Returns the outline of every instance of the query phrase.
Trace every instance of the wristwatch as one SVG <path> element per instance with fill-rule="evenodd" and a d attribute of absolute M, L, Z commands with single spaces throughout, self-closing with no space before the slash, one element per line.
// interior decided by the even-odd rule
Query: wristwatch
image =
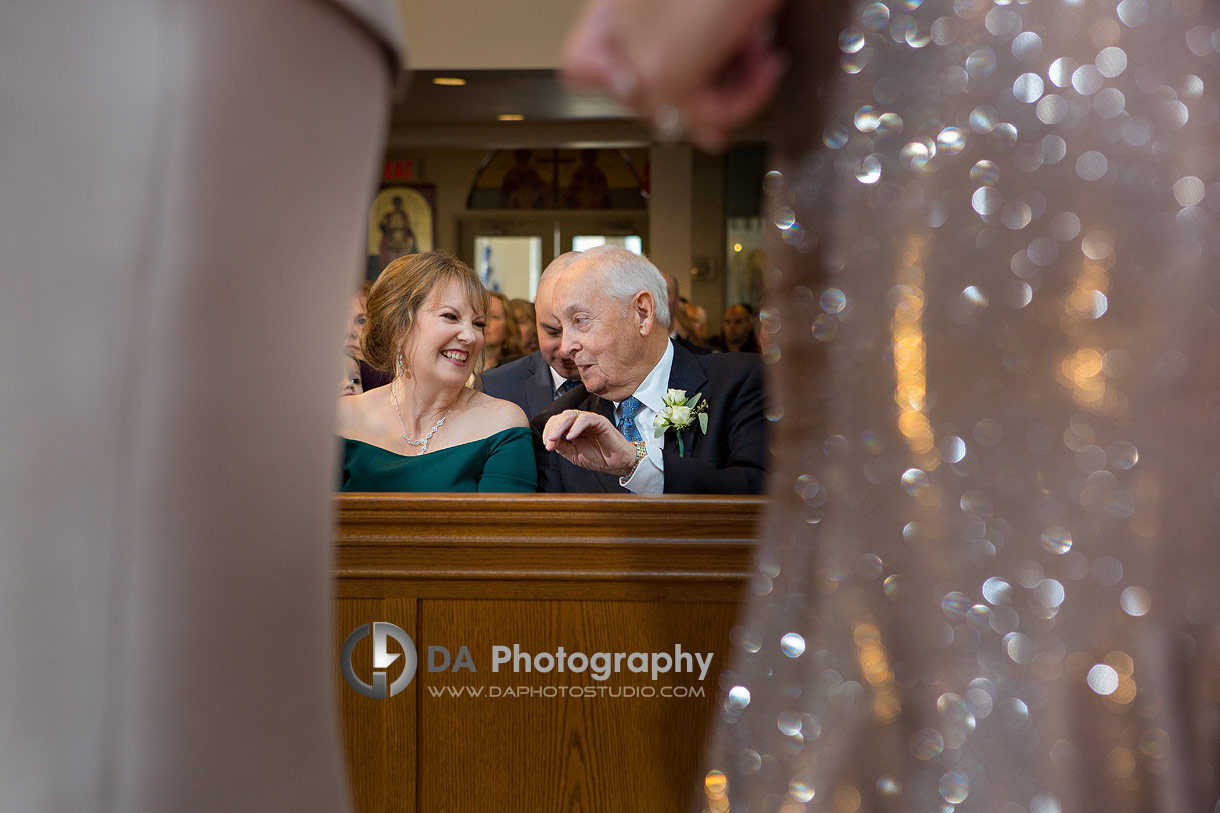
<path fill-rule="evenodd" d="M 619 478 L 619 485 L 625 488 L 627 483 L 634 475 L 640 463 L 647 455 L 647 448 L 645 442 L 641 440 L 633 441 L 632 442 L 636 449 L 636 456 L 631 469 L 626 475 Z"/>

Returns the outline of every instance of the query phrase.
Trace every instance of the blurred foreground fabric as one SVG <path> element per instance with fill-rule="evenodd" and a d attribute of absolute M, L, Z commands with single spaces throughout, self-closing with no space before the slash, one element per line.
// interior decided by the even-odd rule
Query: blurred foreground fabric
<path fill-rule="evenodd" d="M 854 4 L 840 17 L 821 3 L 796 3 L 778 30 L 793 41 L 794 71 L 778 102 L 783 126 L 779 172 L 768 177 L 776 239 L 764 327 L 774 343 L 765 349 L 777 395 L 771 408 L 779 459 L 748 616 L 734 633 L 735 659 L 722 678 L 721 722 L 700 807 L 715 811 L 1211 811 L 1220 797 L 1220 627 L 1220 319 L 1219 171 L 1220 17 L 1213 3 L 1094 0 L 1047 2 L 898 0 Z"/>
<path fill-rule="evenodd" d="M 331 650 L 329 587 L 334 353 L 357 268 L 362 222 L 376 173 L 398 58 L 393 4 L 168 0 L 19 0 L 0 11 L 0 444 L 0 809 L 17 811 L 344 810 L 348 804 L 340 757 Z"/>

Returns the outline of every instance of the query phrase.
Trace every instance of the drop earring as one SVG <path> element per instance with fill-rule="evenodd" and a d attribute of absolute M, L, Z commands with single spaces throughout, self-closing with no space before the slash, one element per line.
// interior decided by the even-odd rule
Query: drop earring
<path fill-rule="evenodd" d="M 403 354 L 401 350 L 400 350 L 397 355 L 396 363 L 397 367 L 397 373 L 400 377 L 404 375 L 404 369 Z"/>

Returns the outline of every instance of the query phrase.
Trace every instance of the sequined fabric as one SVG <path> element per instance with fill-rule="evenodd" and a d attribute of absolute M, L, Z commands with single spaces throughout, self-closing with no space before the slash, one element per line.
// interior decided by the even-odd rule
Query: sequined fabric
<path fill-rule="evenodd" d="M 897 0 L 854 5 L 837 35 L 834 76 L 823 86 L 816 146 L 785 158 L 768 178 L 777 236 L 768 307 L 761 313 L 777 400 L 771 408 L 779 461 L 747 616 L 734 632 L 734 660 L 720 678 L 720 718 L 700 807 L 713 811 L 1219 811 L 1220 707 L 1220 261 L 1220 15 L 1214 2 Z M 818 105 L 789 91 L 784 108 Z"/>

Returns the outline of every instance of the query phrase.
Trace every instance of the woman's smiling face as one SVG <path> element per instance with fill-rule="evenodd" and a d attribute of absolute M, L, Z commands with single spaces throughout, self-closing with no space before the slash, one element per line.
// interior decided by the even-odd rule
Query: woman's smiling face
<path fill-rule="evenodd" d="M 463 385 L 471 373 L 484 345 L 484 331 L 487 322 L 486 315 L 467 299 L 464 288 L 456 278 L 437 286 L 422 303 L 415 317 L 413 326 L 404 343 L 404 355 L 408 375 L 423 380 L 434 378 L 441 382 Z"/>

